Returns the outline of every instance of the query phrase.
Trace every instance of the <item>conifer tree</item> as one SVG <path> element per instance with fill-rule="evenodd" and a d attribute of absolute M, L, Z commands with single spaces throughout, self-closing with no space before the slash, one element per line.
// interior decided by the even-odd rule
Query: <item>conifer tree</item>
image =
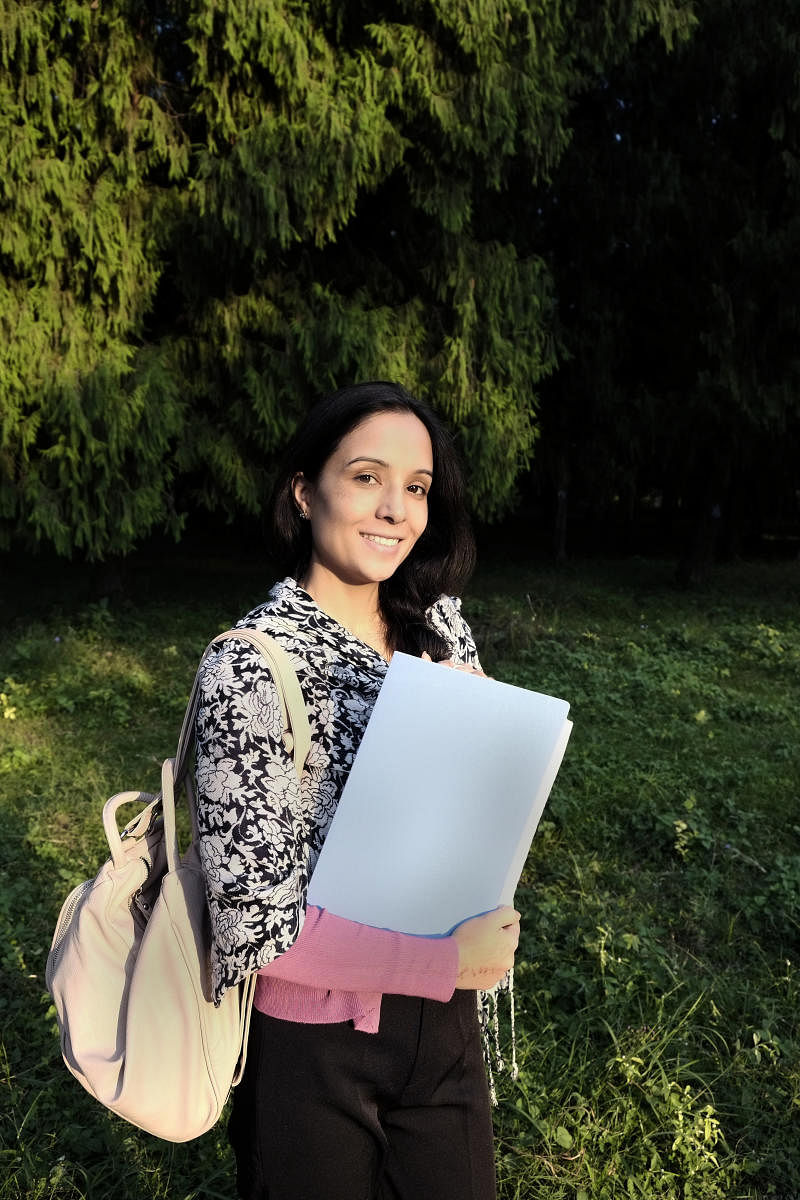
<path fill-rule="evenodd" d="M 603 68 L 619 59 L 650 28 L 670 43 L 693 24 L 689 0 L 603 0 L 541 5 L 521 0 L 397 0 L 379 4 L 347 0 L 156 0 L 147 7 L 124 0 L 39 6 L 5 0 L 0 25 L 0 271 L 0 389 L 0 534 L 99 557 L 129 549 L 154 526 L 179 530 L 183 514 L 196 505 L 224 513 L 258 512 L 265 500 L 270 460 L 314 394 L 356 378 L 396 378 L 429 398 L 461 433 L 475 509 L 489 520 L 506 510 L 535 441 L 537 387 L 554 365 L 552 279 L 530 229 L 529 210 L 568 146 L 572 98 Z"/>

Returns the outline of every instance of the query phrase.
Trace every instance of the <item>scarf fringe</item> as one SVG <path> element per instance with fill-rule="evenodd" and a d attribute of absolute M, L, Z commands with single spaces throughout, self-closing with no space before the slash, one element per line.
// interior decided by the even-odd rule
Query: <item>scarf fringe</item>
<path fill-rule="evenodd" d="M 508 993 L 511 1030 L 511 1059 L 509 1074 L 512 1081 L 517 1080 L 519 1073 L 516 1052 L 516 1029 L 515 1014 L 514 973 L 512 968 L 502 980 L 492 989 L 478 993 L 477 1003 L 481 1022 L 484 1057 L 487 1073 L 492 1106 L 497 1108 L 498 1102 L 495 1079 L 495 1073 L 500 1074 L 507 1070 L 500 1042 L 499 997 L 501 992 Z"/>

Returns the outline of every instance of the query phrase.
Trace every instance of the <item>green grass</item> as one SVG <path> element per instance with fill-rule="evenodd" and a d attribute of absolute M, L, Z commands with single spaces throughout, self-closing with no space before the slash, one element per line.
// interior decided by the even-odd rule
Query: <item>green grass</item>
<path fill-rule="evenodd" d="M 496 1123 L 501 1197 L 585 1200 L 624 1198 L 794 1200 L 800 1195 L 800 1057 L 798 1053 L 800 866 L 800 735 L 800 572 L 796 564 L 720 568 L 696 595 L 676 592 L 661 563 L 638 561 L 555 570 L 503 567 L 479 575 L 464 603 L 488 671 L 500 678 L 571 700 L 573 737 L 517 896 L 525 919 L 515 979 L 520 1078 L 500 1077 Z M 232 578 L 196 570 L 180 580 L 182 594 L 155 600 L 144 577 L 134 581 L 134 603 L 58 610 L 15 624 L 0 643 L 0 786 L 4 830 L 0 846 L 0 915 L 2 1070 L 0 1200 L 23 1197 L 135 1200 L 233 1197 L 232 1167 L 222 1128 L 188 1147 L 168 1147 L 110 1117 L 73 1082 L 61 1064 L 52 1009 L 43 982 L 45 960 L 60 901 L 105 856 L 99 814 L 106 796 L 126 786 L 157 790 L 160 759 L 171 750 L 199 652 L 209 638 L 263 596 L 262 579 L 243 571 Z"/>

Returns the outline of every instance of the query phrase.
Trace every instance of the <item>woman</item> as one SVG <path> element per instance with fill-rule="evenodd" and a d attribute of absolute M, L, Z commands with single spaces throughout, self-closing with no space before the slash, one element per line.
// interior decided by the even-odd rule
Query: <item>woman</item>
<path fill-rule="evenodd" d="M 369 928 L 306 905 L 306 887 L 392 654 L 398 649 L 467 670 L 480 670 L 473 639 L 452 593 L 459 591 L 473 564 L 473 545 L 463 502 L 463 485 L 450 437 L 429 408 L 392 383 L 367 383 L 339 391 L 319 402 L 293 440 L 275 488 L 273 522 L 275 540 L 294 572 L 239 624 L 265 630 L 287 650 L 297 673 L 312 728 L 312 744 L 300 784 L 283 741 L 280 708 L 267 666 L 247 643 L 231 640 L 207 662 L 198 721 L 198 779 L 201 843 L 213 925 L 212 976 L 216 996 L 256 969 L 259 973 L 245 1076 L 235 1093 L 230 1132 L 236 1155 L 239 1193 L 248 1200 L 488 1200 L 496 1195 L 489 1099 L 479 1032 L 475 989 L 493 987 L 513 965 L 520 915 L 508 907 L 465 922 L 448 938 L 426 939 Z"/>

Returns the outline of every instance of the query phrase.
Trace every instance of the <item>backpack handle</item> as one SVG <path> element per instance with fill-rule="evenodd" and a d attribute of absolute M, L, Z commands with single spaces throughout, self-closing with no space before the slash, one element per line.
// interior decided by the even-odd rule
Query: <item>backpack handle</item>
<path fill-rule="evenodd" d="M 144 837 L 157 817 L 160 810 L 160 796 L 138 791 L 128 791 L 115 794 L 107 800 L 103 808 L 102 820 L 114 867 L 119 870 L 124 864 L 125 856 L 122 839 L 126 837 Z M 142 801 L 148 802 L 124 828 L 120 834 L 116 814 L 118 809 L 124 804 L 137 803 L 141 805 Z"/>

